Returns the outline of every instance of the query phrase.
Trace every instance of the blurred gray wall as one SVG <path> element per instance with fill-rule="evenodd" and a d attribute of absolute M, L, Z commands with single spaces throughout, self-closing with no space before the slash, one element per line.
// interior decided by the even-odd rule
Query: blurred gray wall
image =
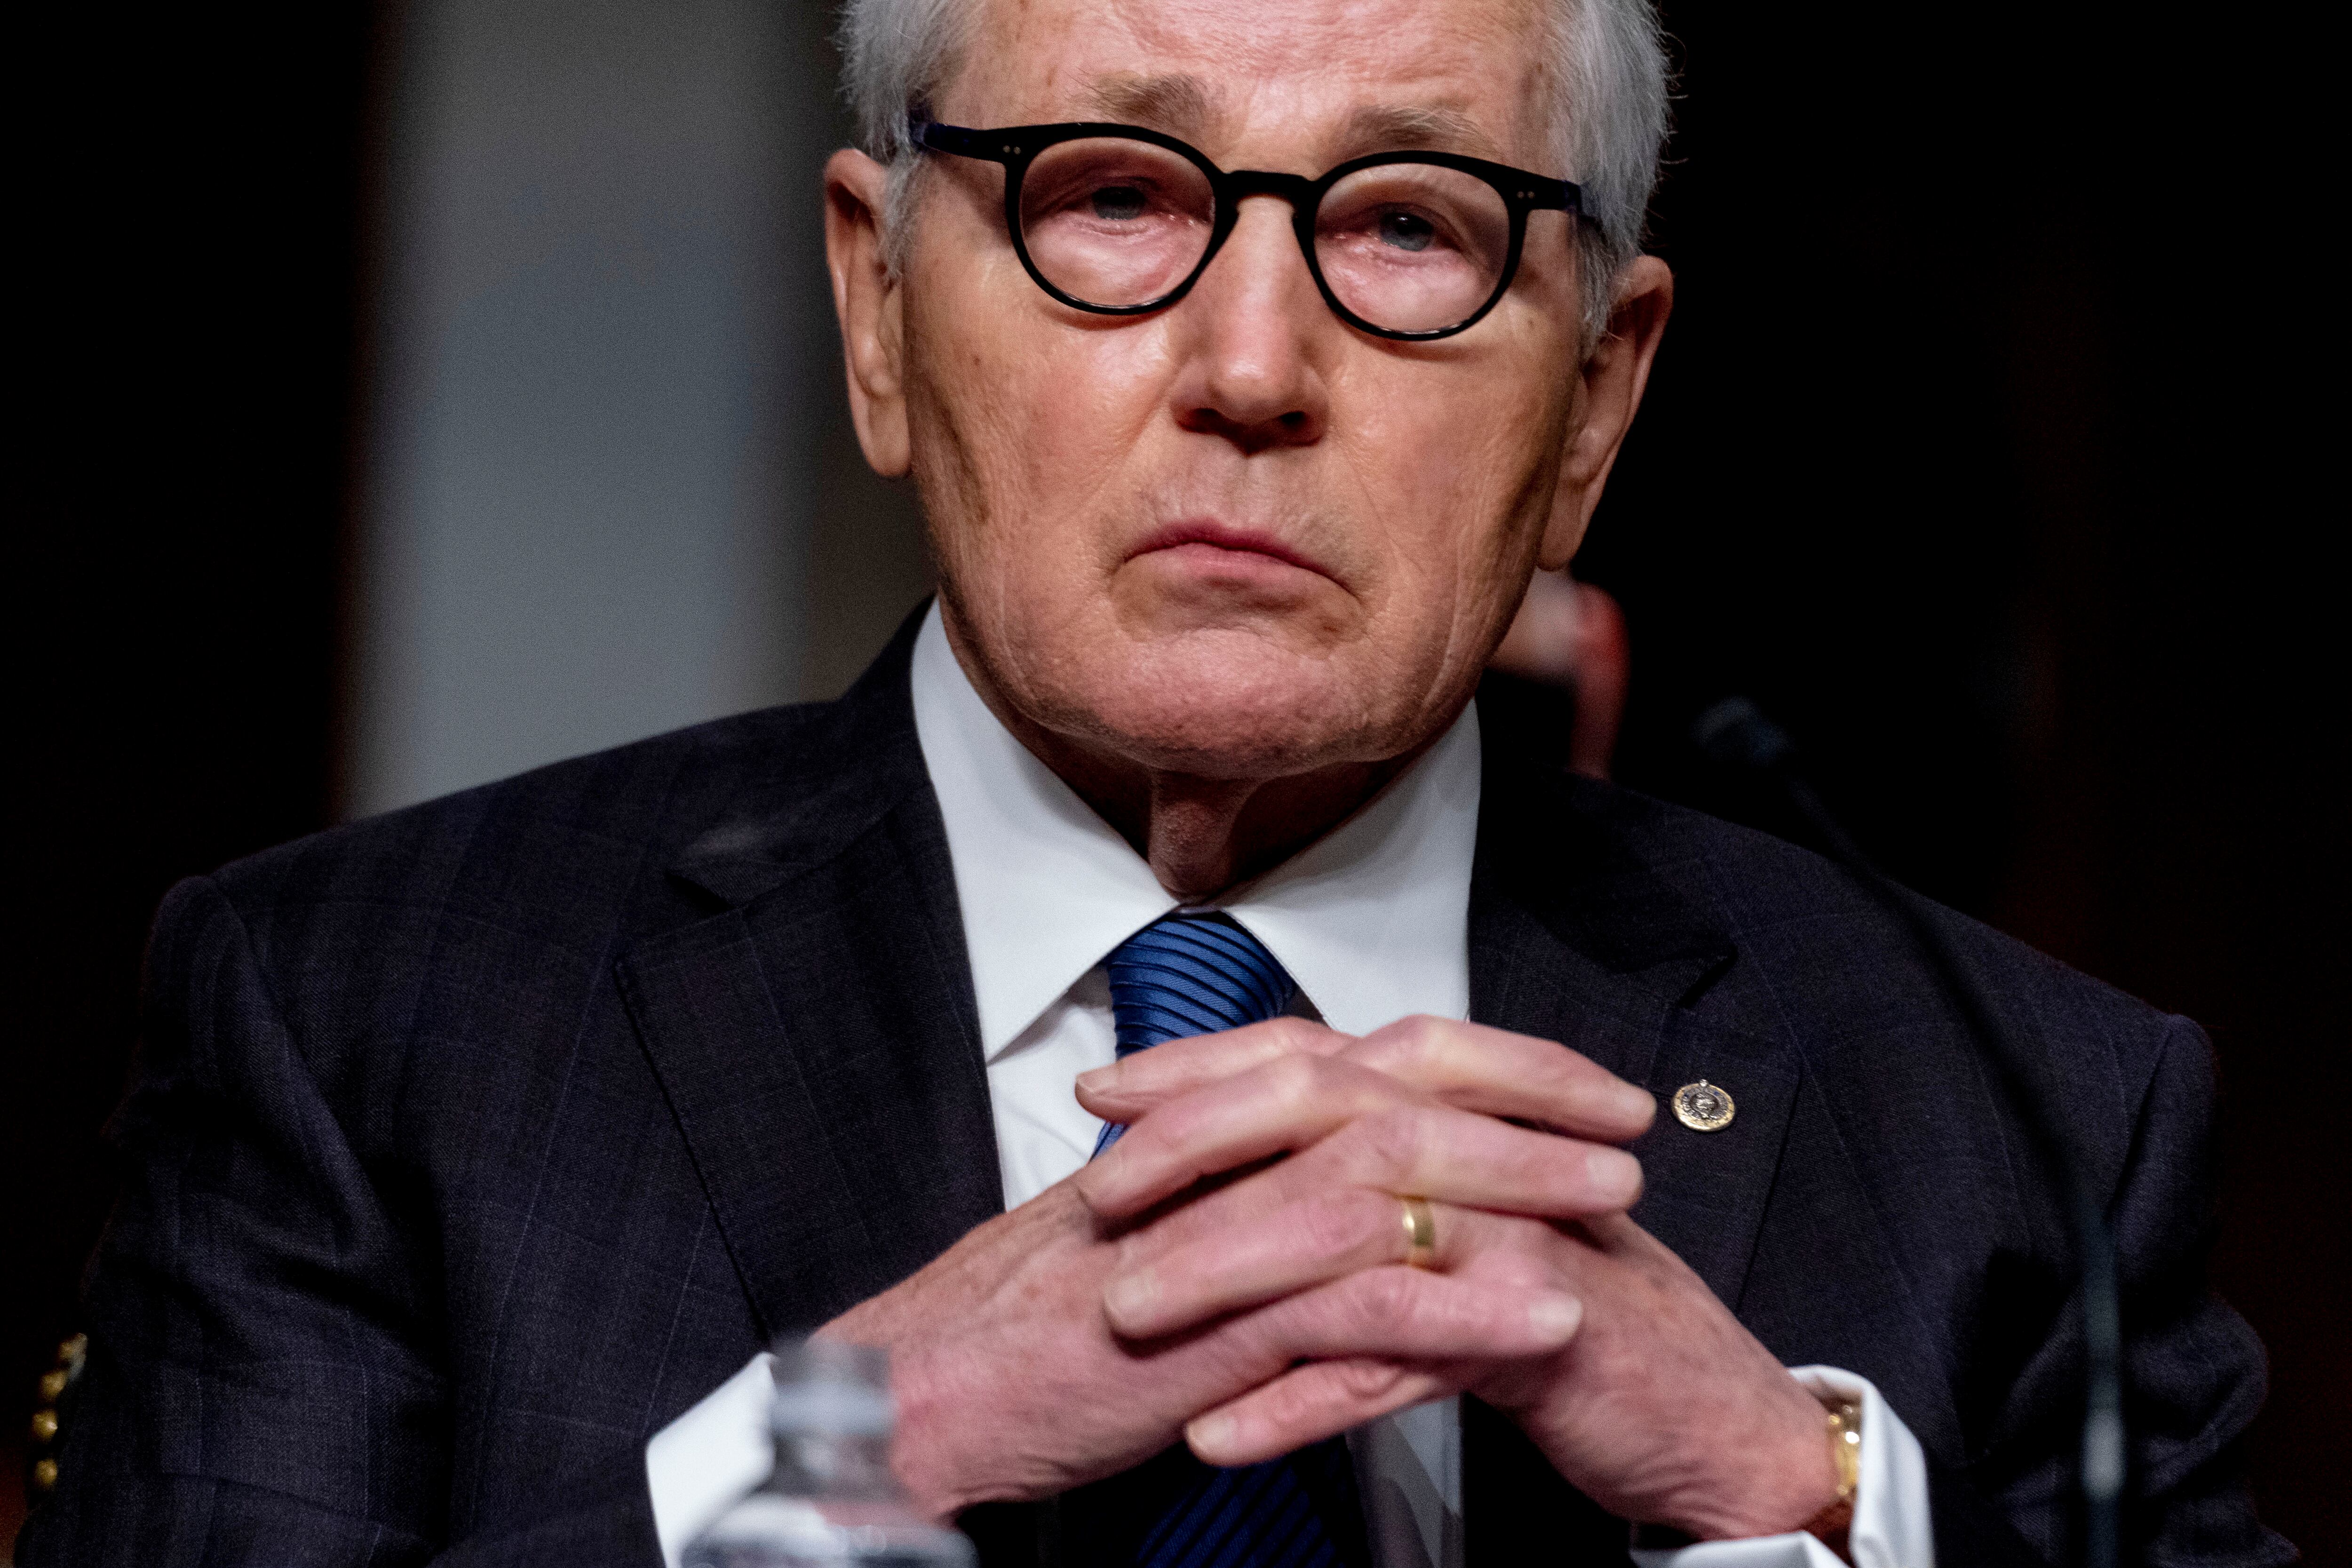
<path fill-rule="evenodd" d="M 866 473 L 848 431 L 822 246 L 820 168 L 842 132 L 824 6 L 800 0 L 415 0 L 397 17 L 384 95 L 370 402 L 362 458 L 356 628 L 343 811 L 363 815 L 726 712 L 839 689 L 924 589 L 909 498 Z"/>

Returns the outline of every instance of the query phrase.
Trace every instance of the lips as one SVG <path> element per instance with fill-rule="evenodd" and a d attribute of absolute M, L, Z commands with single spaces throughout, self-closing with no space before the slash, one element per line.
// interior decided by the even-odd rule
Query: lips
<path fill-rule="evenodd" d="M 1130 553 L 1129 560 L 1158 552 L 1200 547 L 1235 554 L 1263 556 L 1280 563 L 1329 577 L 1333 574 L 1319 563 L 1271 534 L 1223 523 L 1213 519 L 1193 519 L 1166 525 L 1146 537 Z"/>

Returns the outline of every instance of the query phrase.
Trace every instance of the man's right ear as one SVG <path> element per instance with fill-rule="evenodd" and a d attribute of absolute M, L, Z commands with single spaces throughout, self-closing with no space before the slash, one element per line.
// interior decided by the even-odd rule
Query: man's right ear
<path fill-rule="evenodd" d="M 870 466 L 886 479 L 904 476 L 911 464 L 904 387 L 902 299 L 899 282 L 887 264 L 883 220 L 887 174 L 886 167 L 857 150 L 845 149 L 834 153 L 825 169 L 827 258 L 843 344 L 851 411 L 861 447 Z"/>

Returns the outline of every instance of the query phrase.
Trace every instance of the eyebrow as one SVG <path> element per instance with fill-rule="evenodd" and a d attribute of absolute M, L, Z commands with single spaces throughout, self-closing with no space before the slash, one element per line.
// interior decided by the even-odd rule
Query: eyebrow
<path fill-rule="evenodd" d="M 1344 136 L 1347 153 L 1426 150 L 1462 152 L 1493 160 L 1499 156 L 1499 148 L 1473 117 L 1459 110 L 1444 106 L 1378 105 L 1357 108 L 1349 118 Z"/>
<path fill-rule="evenodd" d="M 1095 109 L 1108 120 L 1139 124 L 1180 134 L 1199 134 L 1213 118 L 1212 92 L 1200 79 L 1187 74 L 1146 75 L 1120 73 L 1101 77 L 1089 84 L 1086 93 Z"/>

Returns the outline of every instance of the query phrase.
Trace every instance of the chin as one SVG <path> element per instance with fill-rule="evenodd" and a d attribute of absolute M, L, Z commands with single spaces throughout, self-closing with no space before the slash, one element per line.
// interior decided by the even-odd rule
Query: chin
<path fill-rule="evenodd" d="M 1143 767 L 1210 778 L 1268 778 L 1292 776 L 1335 764 L 1379 761 L 1411 749 L 1424 739 L 1418 722 L 1425 705 L 1391 685 L 1394 675 L 1353 649 L 1296 652 L 1247 635 L 1194 633 L 1161 645 L 1131 647 L 1124 658 L 1091 659 L 1055 708 L 1112 750 Z"/>

